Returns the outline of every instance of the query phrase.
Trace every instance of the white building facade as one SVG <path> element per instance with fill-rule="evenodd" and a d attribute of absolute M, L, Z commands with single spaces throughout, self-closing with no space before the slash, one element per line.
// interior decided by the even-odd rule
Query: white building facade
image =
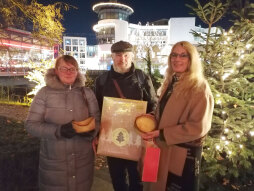
<path fill-rule="evenodd" d="M 70 55 L 74 57 L 77 61 L 81 70 L 84 71 L 87 69 L 88 69 L 86 60 L 87 54 L 87 41 L 85 37 L 78 37 L 64 36 L 63 39 L 63 46 L 64 54 L 66 55 Z"/>
<path fill-rule="evenodd" d="M 79 45 L 79 37 L 68 37 L 64 38 L 64 52 L 74 56 L 80 64 L 81 68 L 88 69 L 93 69 L 104 70 L 109 69 L 112 63 L 110 48 L 112 44 L 121 40 L 127 41 L 134 45 L 135 63 L 138 64 L 146 57 L 147 51 L 149 47 L 152 58 L 153 64 L 157 65 L 162 64 L 167 62 L 167 57 L 171 49 L 172 45 L 179 41 L 186 40 L 193 44 L 202 43 L 202 40 L 195 38 L 191 33 L 192 30 L 197 31 L 204 31 L 208 30 L 195 25 L 195 17 L 186 17 L 165 19 L 151 23 L 148 23 L 144 25 L 129 23 L 129 16 L 135 11 L 130 7 L 115 1 L 111 1 L 106 3 L 99 3 L 94 5 L 92 9 L 98 14 L 98 23 L 92 27 L 95 32 L 97 40 L 97 45 L 90 46 L 86 44 L 86 39 L 84 39 L 85 44 L 82 52 L 80 48 L 73 48 Z M 73 42 L 75 38 L 76 44 L 68 44 L 65 42 Z M 87 56 L 78 56 L 85 52 Z M 89 46 L 89 50 L 85 49 Z"/>

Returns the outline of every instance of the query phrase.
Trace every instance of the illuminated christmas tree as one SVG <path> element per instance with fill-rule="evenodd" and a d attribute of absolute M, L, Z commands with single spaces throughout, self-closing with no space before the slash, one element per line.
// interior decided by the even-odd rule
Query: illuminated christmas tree
<path fill-rule="evenodd" d="M 209 29 L 219 20 L 224 16 L 227 11 L 233 14 L 234 20 L 232 26 L 226 31 L 218 27 L 216 33 L 211 33 L 211 30 L 204 34 L 193 32 L 194 35 L 203 39 L 205 43 L 199 45 L 200 53 L 204 64 L 205 74 L 211 86 L 215 100 L 215 105 L 212 126 L 204 146 L 202 166 L 201 185 L 202 190 L 210 191 L 223 190 L 253 190 L 254 186 L 254 124 L 253 120 L 254 112 L 254 104 L 253 100 L 254 94 L 254 31 L 254 4 L 247 1 L 241 1 L 245 5 L 239 4 L 240 1 L 227 1 L 223 3 L 219 0 L 213 0 L 202 6 L 198 0 L 195 0 L 198 6 L 196 7 L 189 6 L 201 20 L 208 24 Z"/>

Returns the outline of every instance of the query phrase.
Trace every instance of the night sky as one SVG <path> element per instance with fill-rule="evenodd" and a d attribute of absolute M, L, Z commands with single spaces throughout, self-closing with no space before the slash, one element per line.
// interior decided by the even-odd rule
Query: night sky
<path fill-rule="evenodd" d="M 192 11 L 184 4 L 194 4 L 194 0 L 118 0 L 118 3 L 122 3 L 127 5 L 131 7 L 135 12 L 129 17 L 129 22 L 136 24 L 139 22 L 143 25 L 148 22 L 152 22 L 161 19 L 169 19 L 172 17 L 192 17 L 193 15 L 188 14 Z M 79 9 L 75 9 L 71 8 L 68 12 L 64 12 L 64 19 L 63 24 L 66 29 L 65 35 L 72 36 L 79 36 L 86 37 L 89 45 L 96 44 L 95 34 L 92 29 L 93 25 L 97 24 L 98 19 L 96 13 L 92 11 L 92 6 L 99 2 L 110 2 L 107 0 L 59 0 L 68 3 L 78 8 Z M 198 19 L 196 19 L 196 26 L 201 24 L 203 27 L 207 27 Z M 44 0 L 44 2 L 55 2 L 58 0 Z M 223 21 L 219 23 L 227 27 L 228 23 L 223 23 Z"/>

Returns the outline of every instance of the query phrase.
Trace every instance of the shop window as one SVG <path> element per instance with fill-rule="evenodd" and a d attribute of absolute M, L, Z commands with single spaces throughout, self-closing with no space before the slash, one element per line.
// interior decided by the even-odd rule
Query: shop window
<path fill-rule="evenodd" d="M 85 40 L 79 40 L 79 45 L 84 46 L 85 44 Z"/>
<path fill-rule="evenodd" d="M 80 58 L 85 58 L 85 53 L 80 53 Z"/>
<path fill-rule="evenodd" d="M 71 45 L 71 39 L 65 39 L 65 45 Z"/>
<path fill-rule="evenodd" d="M 80 47 L 80 52 L 85 52 L 85 47 Z"/>
<path fill-rule="evenodd" d="M 66 46 L 66 51 L 71 51 L 71 46 Z"/>
<path fill-rule="evenodd" d="M 74 53 L 73 56 L 74 58 L 78 60 L 78 53 Z"/>
<path fill-rule="evenodd" d="M 74 52 L 78 52 L 78 46 L 73 46 L 73 50 Z"/>
<path fill-rule="evenodd" d="M 72 45 L 78 45 L 78 39 L 72 39 Z"/>
<path fill-rule="evenodd" d="M 85 61 L 81 60 L 80 61 L 80 65 L 85 65 Z"/>

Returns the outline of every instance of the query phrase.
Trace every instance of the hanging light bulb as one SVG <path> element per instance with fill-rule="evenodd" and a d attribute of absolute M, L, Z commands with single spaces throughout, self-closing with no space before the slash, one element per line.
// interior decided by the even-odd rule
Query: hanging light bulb
<path fill-rule="evenodd" d="M 227 73 L 223 73 L 225 74 L 222 76 L 223 81 L 224 80 L 231 74 Z"/>
<path fill-rule="evenodd" d="M 241 65 L 240 61 L 237 61 L 235 64 L 235 65 L 240 66 Z"/>
<path fill-rule="evenodd" d="M 229 72 L 232 74 L 236 71 L 232 68 Z"/>
<path fill-rule="evenodd" d="M 247 44 L 246 47 L 248 50 L 251 46 L 251 44 Z"/>
<path fill-rule="evenodd" d="M 219 104 L 219 105 L 223 102 L 220 100 L 221 99 L 217 100 L 217 104 Z"/>

